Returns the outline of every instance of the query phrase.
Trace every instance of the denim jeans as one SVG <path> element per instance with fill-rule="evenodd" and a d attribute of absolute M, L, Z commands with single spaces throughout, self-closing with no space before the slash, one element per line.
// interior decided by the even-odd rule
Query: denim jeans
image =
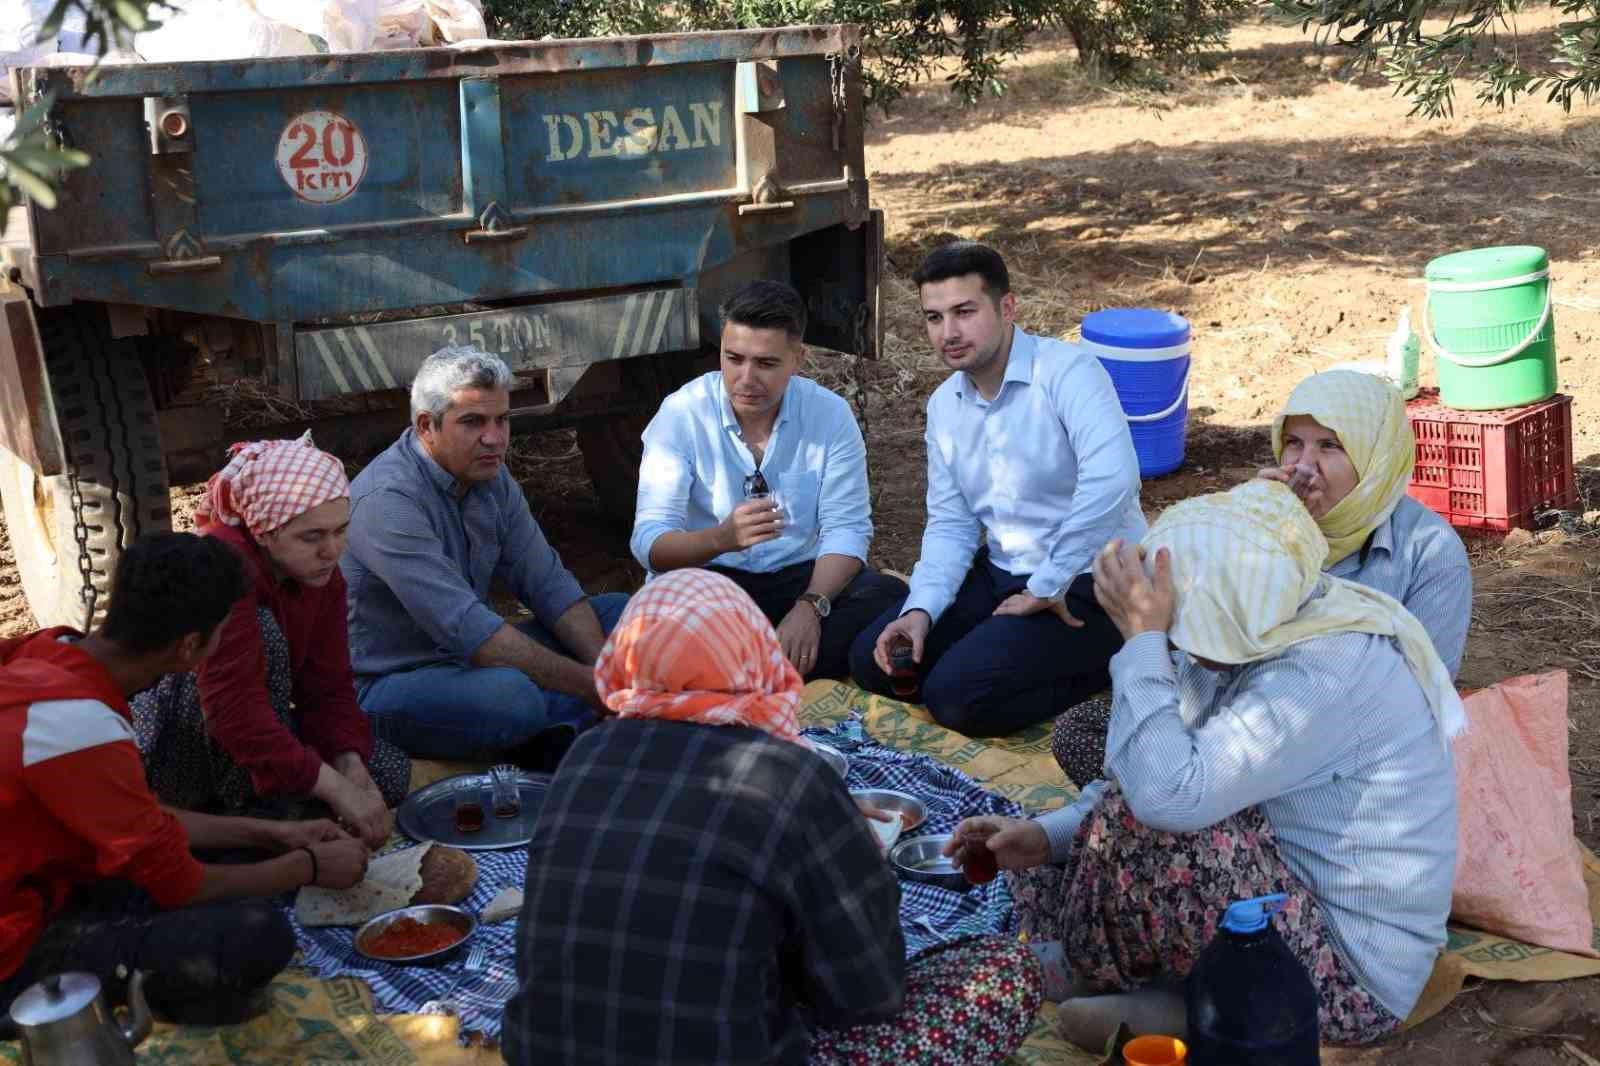
<path fill-rule="evenodd" d="M 521 671 L 507 667 L 478 667 L 457 663 L 443 663 L 374 678 L 360 686 L 358 697 L 371 722 L 374 734 L 397 745 L 413 757 L 456 760 L 489 760 L 527 741 L 551 725 L 570 724 L 582 731 L 597 720 L 594 710 L 580 698 L 566 693 L 544 690 Z M 623 593 L 607 593 L 589 599 L 606 635 L 617 624 L 629 597 Z M 570 654 L 551 631 L 532 619 L 517 626 L 519 630 L 546 647 L 563 655 Z"/>

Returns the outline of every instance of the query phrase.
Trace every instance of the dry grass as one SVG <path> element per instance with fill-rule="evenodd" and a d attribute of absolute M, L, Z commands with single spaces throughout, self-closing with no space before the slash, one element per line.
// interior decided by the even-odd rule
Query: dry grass
<path fill-rule="evenodd" d="M 204 404 L 220 409 L 223 424 L 231 428 L 252 429 L 309 421 L 312 416 L 311 408 L 286 398 L 260 380 L 252 378 L 242 378 L 228 384 L 210 386 L 205 390 Z"/>
<path fill-rule="evenodd" d="M 591 494 L 591 487 L 573 429 L 513 435 L 506 457 L 507 468 L 528 491 L 544 496 L 586 496 Z"/>

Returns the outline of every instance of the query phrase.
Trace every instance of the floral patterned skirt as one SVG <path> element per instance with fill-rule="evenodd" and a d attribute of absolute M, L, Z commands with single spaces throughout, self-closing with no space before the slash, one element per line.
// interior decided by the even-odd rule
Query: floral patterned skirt
<path fill-rule="evenodd" d="M 1232 902 L 1273 893 L 1286 893 L 1289 902 L 1273 919 L 1288 946 L 1306 968 L 1319 995 L 1319 1023 L 1324 1044 L 1367 1044 L 1392 1033 L 1402 1023 L 1359 984 L 1336 952 L 1319 902 L 1281 860 L 1270 824 L 1256 808 L 1248 809 L 1204 830 L 1190 833 L 1161 833 L 1139 823 L 1114 785 L 1077 833 L 1072 864 L 1007 873 L 1022 929 L 1034 939 L 1060 939 L 1071 974 L 1104 992 L 1129 991 L 1162 975 L 1185 976 L 1211 939 L 1224 910 Z"/>
<path fill-rule="evenodd" d="M 1109 696 L 1100 696 L 1073 707 L 1055 720 L 1052 733 L 1052 754 L 1068 778 L 1081 790 L 1091 782 L 1104 776 L 1103 767 L 1106 755 L 1107 736 L 1113 703 Z"/>
<path fill-rule="evenodd" d="M 318 817 L 316 808 L 302 809 L 301 798 L 261 797 L 256 794 L 249 771 L 236 763 L 210 735 L 201 705 L 197 673 L 167 674 L 155 685 L 130 699 L 134 730 L 150 788 L 163 803 L 184 809 L 225 814 L 253 814 L 278 817 Z M 293 702 L 293 683 L 288 642 L 270 609 L 257 608 L 266 660 L 266 687 L 276 717 L 296 736 L 301 735 L 299 716 Z M 377 737 L 367 771 L 391 808 L 403 802 L 409 785 L 410 759 L 400 748 Z"/>
<path fill-rule="evenodd" d="M 993 937 L 959 941 L 929 950 L 907 963 L 904 1008 L 894 1020 L 816 1032 L 809 1060 L 812 1066 L 975 1066 L 1005 1061 L 1026 1039 L 1042 1001 L 1042 980 L 1038 961 L 1026 947 L 1014 941 Z"/>

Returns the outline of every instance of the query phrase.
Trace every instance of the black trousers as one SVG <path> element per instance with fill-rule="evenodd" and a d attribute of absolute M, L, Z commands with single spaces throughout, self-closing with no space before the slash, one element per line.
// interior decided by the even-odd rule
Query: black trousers
<path fill-rule="evenodd" d="M 251 997 L 286 967 L 296 948 L 294 932 L 283 912 L 266 900 L 231 901 L 161 910 L 144 890 L 126 881 L 110 880 L 78 888 L 62 911 L 51 920 L 17 972 L 0 982 L 0 1038 L 16 1036 L 8 1013 L 13 1000 L 37 980 L 65 972 L 88 972 L 98 977 L 109 1003 L 125 1004 L 127 986 L 135 969 L 146 972 L 145 994 L 152 1008 L 164 1018 L 183 1023 L 226 1024 L 245 1018 Z"/>
<path fill-rule="evenodd" d="M 922 701 L 940 725 L 972 737 L 1002 736 L 1047 720 L 1109 686 L 1108 662 L 1123 644 L 1121 635 L 1094 597 L 1092 575 L 1080 575 L 1070 584 L 1065 601 L 1070 613 L 1085 624 L 1080 628 L 1069 627 L 1049 610 L 1026 616 L 993 616 L 994 609 L 1010 595 L 1025 590 L 1029 575 L 1012 575 L 991 562 L 986 551 L 980 552 L 953 601 L 930 630 L 920 668 Z M 901 614 L 901 601 L 860 633 L 850 655 L 855 683 L 873 693 L 892 695 L 890 680 L 872 658 L 878 635 Z"/>
<path fill-rule="evenodd" d="M 864 567 L 832 603 L 829 618 L 823 619 L 816 664 L 803 677 L 807 681 L 821 678 L 847 680 L 850 675 L 849 656 L 851 644 L 859 633 L 892 605 L 901 601 L 910 593 L 904 581 Z M 766 574 L 721 567 L 708 568 L 733 580 L 750 596 L 775 627 L 794 606 L 799 596 L 805 592 L 812 576 L 814 563 L 808 560 Z"/>

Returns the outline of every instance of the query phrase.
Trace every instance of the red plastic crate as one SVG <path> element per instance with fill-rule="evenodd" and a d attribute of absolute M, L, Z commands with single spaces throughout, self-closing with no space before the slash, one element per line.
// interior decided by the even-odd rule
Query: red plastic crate
<path fill-rule="evenodd" d="M 1576 499 L 1573 459 L 1571 397 L 1560 394 L 1540 403 L 1496 411 L 1463 411 L 1439 404 L 1437 390 L 1426 389 L 1406 405 L 1416 440 L 1417 462 L 1408 489 L 1409 495 L 1457 526 L 1501 531 L 1533 527 L 1536 514 L 1546 509 L 1571 507 Z"/>

